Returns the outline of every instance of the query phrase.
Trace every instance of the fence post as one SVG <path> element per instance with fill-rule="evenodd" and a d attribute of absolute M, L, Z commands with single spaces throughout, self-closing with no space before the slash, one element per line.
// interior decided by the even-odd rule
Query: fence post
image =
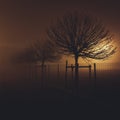
<path fill-rule="evenodd" d="M 91 73 L 92 75 L 91 68 L 93 66 L 89 65 L 88 68 L 89 66 L 89 91 L 90 89 L 89 93 L 91 92 L 91 88 L 92 82 L 91 84 L 92 80 L 91 82 L 91 75 L 92 77 Z"/>
<path fill-rule="evenodd" d="M 41 88 L 43 88 L 43 83 L 44 79 L 43 81 L 44 77 L 44 66 L 41 66 Z"/>
<path fill-rule="evenodd" d="M 72 75 L 72 82 L 73 80 L 73 71 L 74 67 L 72 63 L 71 65 Z"/>
<path fill-rule="evenodd" d="M 91 65 L 89 65 L 89 80 L 91 80 Z"/>
<path fill-rule="evenodd" d="M 58 81 L 59 79 L 59 63 L 57 66 L 57 71 Z"/>
<path fill-rule="evenodd" d="M 68 60 L 66 60 L 66 64 L 65 73 L 65 88 L 67 88 L 67 70 L 68 64 Z"/>
<path fill-rule="evenodd" d="M 50 66 L 48 64 L 48 79 L 47 79 L 49 82 L 50 74 Z"/>
<path fill-rule="evenodd" d="M 94 63 L 94 78 L 96 81 L 96 63 Z"/>
<path fill-rule="evenodd" d="M 94 63 L 94 89 L 96 92 L 96 63 Z"/>

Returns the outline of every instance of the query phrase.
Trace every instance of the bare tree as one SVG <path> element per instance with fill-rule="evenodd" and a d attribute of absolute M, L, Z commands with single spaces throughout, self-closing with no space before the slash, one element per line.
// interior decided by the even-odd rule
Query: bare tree
<path fill-rule="evenodd" d="M 50 42 L 46 40 L 45 42 L 38 40 L 36 41 L 30 46 L 19 53 L 14 57 L 14 62 L 23 63 L 32 63 L 32 62 L 34 63 L 39 61 L 40 63 L 41 61 L 41 65 L 44 66 L 45 62 L 56 62 L 56 61 L 61 59 L 61 54 L 60 56 L 57 52 L 57 48 L 53 45 L 55 44 L 48 43 Z"/>
<path fill-rule="evenodd" d="M 37 40 L 37 41 L 33 43 L 33 48 L 35 51 L 35 55 L 37 59 L 37 61 L 40 61 L 43 68 L 45 63 L 46 62 L 55 62 L 61 59 L 61 55 L 59 55 L 57 51 L 57 48 L 54 44 L 50 43 L 47 39 L 45 42 L 41 43 L 41 41 Z"/>
<path fill-rule="evenodd" d="M 98 60 L 107 58 L 108 57 L 114 54 L 116 49 L 113 45 L 112 42 L 112 37 L 109 31 L 105 29 L 104 23 L 103 25 L 100 20 L 96 18 L 92 17 L 91 17 L 88 15 L 82 15 L 78 13 L 71 13 L 64 16 L 60 19 L 57 19 L 57 21 L 55 25 L 53 25 L 48 29 L 47 34 L 49 39 L 56 44 L 59 48 L 59 52 L 65 55 L 73 55 L 75 60 L 75 78 L 76 84 L 78 84 L 77 79 L 78 81 L 78 61 L 79 57 L 86 58 L 98 59 Z"/>

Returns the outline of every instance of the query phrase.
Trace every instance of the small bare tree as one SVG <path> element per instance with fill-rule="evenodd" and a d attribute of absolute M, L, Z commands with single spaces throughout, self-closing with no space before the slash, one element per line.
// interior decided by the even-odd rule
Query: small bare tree
<path fill-rule="evenodd" d="M 57 47 L 55 45 L 51 43 L 47 40 L 43 43 L 40 43 L 42 42 L 38 40 L 34 43 L 33 44 L 33 48 L 35 52 L 36 60 L 41 62 L 42 67 L 44 67 L 45 62 L 55 62 L 61 59 L 61 55 L 59 55 L 57 51 Z"/>
<path fill-rule="evenodd" d="M 56 46 L 53 46 L 55 45 L 46 40 L 45 42 L 38 40 L 36 41 L 30 46 L 19 53 L 15 56 L 14 57 L 14 62 L 21 63 L 34 63 L 39 61 L 39 63 L 40 61 L 43 68 L 44 66 L 46 61 L 47 62 L 55 62 L 61 59 L 61 55 L 58 54 Z"/>
<path fill-rule="evenodd" d="M 98 18 L 91 17 L 88 15 L 82 15 L 78 13 L 71 13 L 64 16 L 60 19 L 57 19 L 57 21 L 55 25 L 53 25 L 49 28 L 47 32 L 48 38 L 58 46 L 59 50 L 60 53 L 66 55 L 73 55 L 75 60 L 75 83 L 77 87 L 78 81 L 78 61 L 79 57 L 86 58 L 99 59 L 104 59 L 114 54 L 116 49 L 113 45 L 112 42 L 112 37 L 109 31 L 105 29 L 105 27 Z"/>

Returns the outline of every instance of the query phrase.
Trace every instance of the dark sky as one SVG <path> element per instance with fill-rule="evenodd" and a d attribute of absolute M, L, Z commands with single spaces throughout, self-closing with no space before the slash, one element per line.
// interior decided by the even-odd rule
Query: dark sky
<path fill-rule="evenodd" d="M 106 24 L 110 27 L 111 31 L 114 32 L 117 37 L 117 41 L 119 41 L 120 37 L 120 2 L 115 0 L 65 0 L 58 0 L 60 1 L 54 0 L 4 0 L 0 0 L 0 51 L 1 57 L 0 61 L 5 62 L 3 61 L 7 61 L 9 57 L 20 50 L 21 50 L 25 47 L 30 44 L 30 42 L 40 38 L 44 36 L 46 28 L 50 25 L 51 21 L 60 16 L 63 15 L 68 12 L 77 10 L 81 12 L 90 12 L 102 18 Z"/>

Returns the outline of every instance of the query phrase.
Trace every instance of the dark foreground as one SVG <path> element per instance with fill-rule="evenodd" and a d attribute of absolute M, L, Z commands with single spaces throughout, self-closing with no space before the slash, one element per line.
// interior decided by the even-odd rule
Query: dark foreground
<path fill-rule="evenodd" d="M 0 120 L 11 120 L 15 117 L 16 120 L 20 119 L 21 120 L 27 120 L 31 119 L 34 120 L 38 119 L 40 120 L 45 119 L 50 120 L 54 118 L 57 120 L 59 119 L 64 120 L 80 118 L 80 120 L 90 120 L 94 118 L 96 120 L 103 120 L 103 119 L 107 120 L 111 119 L 116 120 L 116 118 L 120 117 L 120 116 L 118 116 L 120 112 L 120 75 L 118 70 L 116 71 L 107 71 L 97 72 L 97 82 L 96 89 L 94 89 L 94 78 L 90 81 L 86 79 L 82 79 L 82 74 L 80 74 L 80 89 L 79 96 L 75 96 L 71 90 L 70 89 L 73 84 L 71 75 L 68 76 L 68 80 L 69 80 L 68 84 L 69 88 L 66 89 L 64 86 L 65 81 L 64 80 L 64 75 L 60 73 L 59 80 L 57 75 L 50 75 L 48 77 L 46 73 L 45 76 L 47 79 L 44 80 L 45 85 L 42 89 L 41 87 L 41 83 L 39 75 L 39 71 L 38 73 L 38 77 L 36 74 L 27 73 L 22 70 L 24 70 L 23 68 L 20 70 L 24 72 L 18 72 L 16 68 L 12 73 L 11 68 L 7 74 L 0 74 L 0 111 L 1 109 L 0 116 Z M 92 87 L 89 87 L 89 83 L 91 83 Z M 87 76 L 88 78 L 88 73 L 86 73 L 85 77 Z"/>
<path fill-rule="evenodd" d="M 42 89 L 38 88 L 26 89 L 10 89 L 6 88 L 5 90 L 1 90 L 0 99 L 0 105 L 1 111 L 2 109 L 1 115 L 5 114 L 4 117 L 5 119 L 9 119 L 12 117 L 17 117 L 16 119 L 20 118 L 24 119 L 28 119 L 30 118 L 34 120 L 38 118 L 42 118 L 51 119 L 51 117 L 55 117 L 56 119 L 60 118 L 61 119 L 68 119 L 72 117 L 74 117 L 71 119 L 75 119 L 77 117 L 88 119 L 93 119 L 91 118 L 100 119 L 98 118 L 103 119 L 113 116 L 113 117 L 117 116 L 115 114 L 119 113 L 120 101 L 120 91 L 119 89 L 105 88 L 101 87 L 103 88 L 98 87 L 96 91 L 92 90 L 88 92 L 90 93 L 86 95 L 82 95 L 84 94 L 77 96 L 73 95 L 73 93 L 63 89 L 51 88 L 46 88 Z"/>

